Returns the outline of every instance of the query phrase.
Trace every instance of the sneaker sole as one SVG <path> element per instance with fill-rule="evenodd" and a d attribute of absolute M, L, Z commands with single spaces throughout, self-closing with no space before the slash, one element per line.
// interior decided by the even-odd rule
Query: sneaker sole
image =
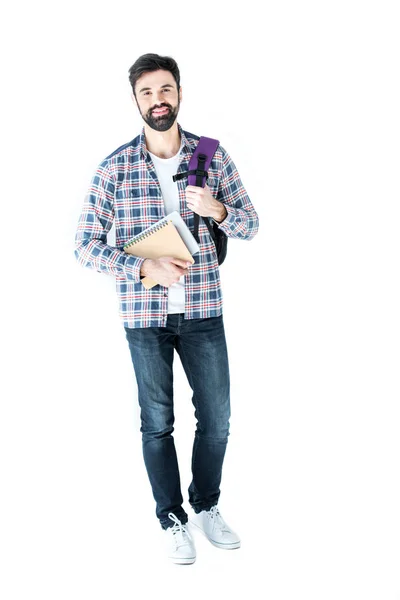
<path fill-rule="evenodd" d="M 204 537 L 210 541 L 210 543 L 219 548 L 224 549 L 235 549 L 240 548 L 241 544 L 241 542 L 234 542 L 229 544 L 223 543 L 218 542 L 209 537 L 204 530 L 200 527 L 190 519 L 189 520 L 190 524 L 193 526 L 204 535 Z"/>
<path fill-rule="evenodd" d="M 181 565 L 188 564 L 192 564 L 195 562 L 196 558 L 197 557 L 181 558 L 169 557 L 170 561 L 174 563 L 175 564 L 183 564 Z"/>

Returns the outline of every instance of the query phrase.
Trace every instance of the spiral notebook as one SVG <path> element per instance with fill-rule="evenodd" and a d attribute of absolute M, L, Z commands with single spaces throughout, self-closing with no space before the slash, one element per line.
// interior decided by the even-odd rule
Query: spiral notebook
<path fill-rule="evenodd" d="M 164 256 L 171 256 L 188 261 L 192 264 L 195 262 L 192 255 L 199 251 L 199 246 L 185 223 L 177 211 L 174 211 L 139 234 L 126 243 L 123 248 L 125 252 L 135 256 L 154 259 Z M 158 283 L 147 276 L 141 279 L 141 283 L 148 289 L 154 287 Z"/>

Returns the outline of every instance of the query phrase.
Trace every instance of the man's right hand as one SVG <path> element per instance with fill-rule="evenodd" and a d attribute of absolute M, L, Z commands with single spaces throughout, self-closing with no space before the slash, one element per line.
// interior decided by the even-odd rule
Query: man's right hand
<path fill-rule="evenodd" d="M 142 264 L 140 272 L 140 276 L 148 276 L 161 285 L 168 287 L 174 283 L 179 281 L 180 277 L 188 274 L 188 266 L 192 265 L 187 261 L 168 256 L 167 256 L 156 259 L 146 259 Z"/>

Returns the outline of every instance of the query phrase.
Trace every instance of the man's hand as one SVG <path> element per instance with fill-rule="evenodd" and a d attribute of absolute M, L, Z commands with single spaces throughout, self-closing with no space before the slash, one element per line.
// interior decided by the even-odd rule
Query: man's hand
<path fill-rule="evenodd" d="M 192 264 L 187 261 L 175 258 L 170 256 L 168 256 L 155 259 L 146 259 L 142 264 L 140 274 L 149 277 L 161 285 L 168 287 L 174 283 L 179 281 L 180 277 L 188 274 L 188 266 Z"/>
<path fill-rule="evenodd" d="M 185 191 L 188 208 L 199 215 L 205 217 L 209 216 L 220 222 L 226 217 L 226 210 L 223 204 L 214 198 L 211 193 L 209 186 L 206 183 L 205 187 L 193 186 L 190 185 L 186 187 Z"/>

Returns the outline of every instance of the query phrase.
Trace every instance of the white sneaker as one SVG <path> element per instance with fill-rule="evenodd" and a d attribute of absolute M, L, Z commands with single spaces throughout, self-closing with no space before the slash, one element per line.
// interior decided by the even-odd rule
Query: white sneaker
<path fill-rule="evenodd" d="M 176 523 L 172 526 L 167 528 L 164 532 L 166 542 L 168 557 L 174 564 L 191 564 L 195 562 L 196 558 L 196 552 L 194 542 L 186 524 L 184 524 L 178 519 L 174 513 L 169 513 L 168 517 Z"/>
<path fill-rule="evenodd" d="M 222 517 L 216 504 L 210 510 L 206 511 L 204 510 L 199 513 L 192 511 L 192 515 L 189 519 L 190 523 L 204 534 L 212 544 L 220 548 L 229 549 L 239 548 L 241 544 L 240 538 L 226 523 Z"/>

